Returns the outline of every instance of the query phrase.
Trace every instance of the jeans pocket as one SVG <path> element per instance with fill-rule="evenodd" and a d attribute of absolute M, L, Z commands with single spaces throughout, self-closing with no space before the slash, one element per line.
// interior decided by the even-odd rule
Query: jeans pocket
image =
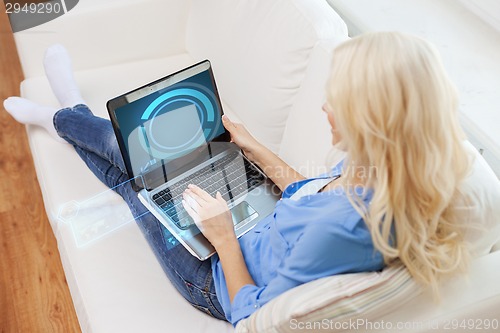
<path fill-rule="evenodd" d="M 192 306 L 201 311 L 213 317 L 215 317 L 214 316 L 208 307 L 208 305 L 206 301 L 206 299 L 203 295 L 201 290 L 196 286 L 188 281 L 184 281 L 186 288 L 187 291 L 189 292 L 190 298 L 188 301 Z"/>
<path fill-rule="evenodd" d="M 212 309 L 212 316 L 218 319 L 225 320 L 227 320 L 224 313 L 220 313 L 222 312 L 215 306 L 213 298 L 217 296 L 209 292 L 203 292 L 203 294 L 210 309 Z"/>

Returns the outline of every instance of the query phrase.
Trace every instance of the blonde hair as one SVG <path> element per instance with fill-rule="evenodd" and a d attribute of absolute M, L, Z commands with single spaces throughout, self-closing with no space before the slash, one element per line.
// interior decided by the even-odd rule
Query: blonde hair
<path fill-rule="evenodd" d="M 375 248 L 381 252 L 387 264 L 398 257 L 416 280 L 432 287 L 435 296 L 439 299 L 438 282 L 443 275 L 466 270 L 469 260 L 469 251 L 464 239 L 464 227 L 455 220 L 451 204 L 458 194 L 458 186 L 465 177 L 469 169 L 470 162 L 462 142 L 465 138 L 458 121 L 458 101 L 456 89 L 447 77 L 438 53 L 430 44 L 419 38 L 399 33 L 384 32 L 367 34 L 350 40 L 337 47 L 334 52 L 331 78 L 327 87 L 327 96 L 340 137 L 340 146 L 348 153 L 344 166 L 375 167 L 377 174 L 369 173 L 364 186 L 374 191 L 369 206 L 365 205 L 358 195 L 349 195 L 351 202 L 364 219 L 371 233 Z M 395 231 L 395 240 L 391 235 L 391 228 Z"/>

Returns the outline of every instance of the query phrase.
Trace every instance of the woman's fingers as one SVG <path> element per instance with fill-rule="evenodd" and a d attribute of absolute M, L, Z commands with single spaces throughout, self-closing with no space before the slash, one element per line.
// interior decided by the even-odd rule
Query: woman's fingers
<path fill-rule="evenodd" d="M 190 210 L 191 211 L 197 214 L 198 218 L 202 220 L 209 218 L 212 218 L 228 210 L 227 202 L 225 200 L 222 196 L 220 192 L 216 193 L 215 197 L 210 196 L 208 193 L 197 186 L 190 184 L 186 190 L 183 194 L 183 205 L 189 207 L 190 211 L 187 210 L 191 216 Z"/>
<path fill-rule="evenodd" d="M 231 129 L 235 127 L 234 123 L 231 121 L 227 115 L 223 115 L 222 118 L 223 124 L 225 128 L 229 131 L 231 131 Z"/>
<path fill-rule="evenodd" d="M 187 191 L 190 195 L 192 193 L 196 200 L 197 199 L 198 199 L 208 202 L 214 199 L 208 193 L 199 187 L 195 185 L 189 183 Z M 202 203 L 198 200 L 197 200 L 200 204 Z"/>
<path fill-rule="evenodd" d="M 229 142 L 234 142 L 234 140 L 232 131 L 233 131 L 235 127 L 233 123 L 229 119 L 226 115 L 223 115 L 222 118 L 223 125 L 225 129 L 229 132 L 231 136 L 231 141 Z"/>
<path fill-rule="evenodd" d="M 199 205 L 203 205 L 204 203 L 209 201 L 213 198 L 206 192 L 197 186 L 195 185 L 189 184 L 187 189 L 184 191 L 183 195 L 188 195 L 195 199 L 196 201 Z"/>
<path fill-rule="evenodd" d="M 195 194 L 187 192 L 186 192 L 184 193 L 183 194 L 183 200 L 193 211 L 197 212 L 199 211 L 201 207 L 201 203 L 203 203 L 202 199 L 198 198 Z"/>
<path fill-rule="evenodd" d="M 236 134 L 238 128 L 236 123 L 234 123 L 225 115 L 222 116 L 223 125 L 227 131 L 229 131 L 232 137 L 233 136 L 237 134 L 237 132 Z"/>
<path fill-rule="evenodd" d="M 220 192 L 218 191 L 216 194 L 215 198 L 220 202 L 222 203 L 227 204 L 225 200 L 222 196 Z"/>
<path fill-rule="evenodd" d="M 193 210 L 186 200 L 183 199 L 182 202 L 182 204 L 184 208 L 189 215 L 195 221 L 196 225 L 200 219 L 198 214 Z"/>

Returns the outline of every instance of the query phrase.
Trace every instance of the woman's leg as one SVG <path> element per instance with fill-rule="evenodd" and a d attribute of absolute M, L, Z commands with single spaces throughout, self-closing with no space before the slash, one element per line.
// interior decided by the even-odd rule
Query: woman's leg
<path fill-rule="evenodd" d="M 217 298 L 212 278 L 212 273 L 210 260 L 200 261 L 194 257 L 181 245 L 174 246 L 168 241 L 173 237 L 170 233 L 140 202 L 128 179 L 112 127 L 109 121 L 95 116 L 91 112 L 85 105 L 79 105 L 73 108 L 64 109 L 56 113 L 54 117 L 54 126 L 61 137 L 74 146 L 76 151 L 94 174 L 105 184 L 121 195 L 129 207 L 138 224 L 166 274 L 176 288 L 194 307 L 219 319 L 226 320 L 221 306 Z"/>

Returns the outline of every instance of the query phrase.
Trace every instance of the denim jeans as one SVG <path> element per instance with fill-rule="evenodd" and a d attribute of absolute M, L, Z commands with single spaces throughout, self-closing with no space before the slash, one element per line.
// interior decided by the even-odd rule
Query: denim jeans
<path fill-rule="evenodd" d="M 226 320 L 225 316 L 216 294 L 212 277 L 211 260 L 200 261 L 189 253 L 181 244 L 172 248 L 166 239 L 172 237 L 167 229 L 143 206 L 129 182 L 121 186 L 115 187 L 129 180 L 112 126 L 108 120 L 94 116 L 86 105 L 78 105 L 72 108 L 62 109 L 55 114 L 53 120 L 55 128 L 59 135 L 74 147 L 76 151 L 93 173 L 106 185 L 110 188 L 115 188 L 116 192 L 125 200 L 134 216 L 139 216 L 137 223 L 144 235 L 166 274 L 175 287 L 192 306 L 218 319 Z"/>

